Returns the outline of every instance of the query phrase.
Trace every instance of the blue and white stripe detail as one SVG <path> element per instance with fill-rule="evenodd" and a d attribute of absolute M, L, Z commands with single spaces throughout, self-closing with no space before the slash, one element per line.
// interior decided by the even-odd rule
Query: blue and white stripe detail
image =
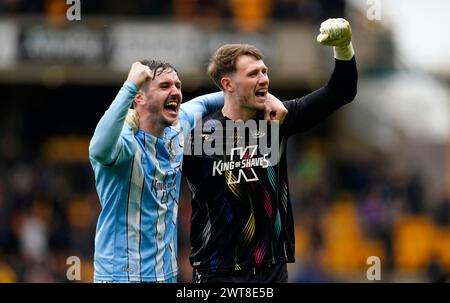
<path fill-rule="evenodd" d="M 129 281 L 135 282 L 137 281 L 141 281 L 141 237 L 142 230 L 141 229 L 141 216 L 142 200 L 144 185 L 144 180 L 145 178 L 141 164 L 142 153 L 138 149 L 133 159 L 133 163 L 131 175 L 130 190 L 127 206 L 127 240 L 128 262 L 128 269 Z"/>

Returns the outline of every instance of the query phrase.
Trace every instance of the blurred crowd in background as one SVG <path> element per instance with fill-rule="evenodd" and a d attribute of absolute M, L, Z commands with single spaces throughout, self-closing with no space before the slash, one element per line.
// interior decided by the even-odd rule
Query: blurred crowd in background
<path fill-rule="evenodd" d="M 82 1 L 83 12 L 90 15 L 125 15 L 136 17 L 148 16 L 157 17 L 178 17 L 182 18 L 201 17 L 209 17 L 218 18 L 236 16 L 243 14 L 251 14 L 260 15 L 264 17 L 285 19 L 286 18 L 303 18 L 307 21 L 309 19 L 323 19 L 330 15 L 338 16 L 343 14 L 345 6 L 345 0 L 334 0 L 330 1 L 322 0 L 212 0 L 169 0 L 165 1 L 151 0 L 121 1 L 119 0 L 99 0 L 95 1 Z M 60 10 L 66 10 L 67 6 L 66 1 L 52 0 L 0 0 L 0 10 L 5 13 L 51 14 Z"/>
<path fill-rule="evenodd" d="M 83 13 L 87 15 L 118 16 L 130 16 L 140 18 L 150 17 L 170 21 L 199 19 L 203 18 L 212 19 L 219 23 L 223 20 L 234 20 L 232 24 L 240 30 L 247 31 L 262 30 L 266 25 L 266 21 L 271 19 L 278 20 L 302 19 L 303 22 L 312 22 L 325 19 L 334 16 L 344 16 L 345 0 L 264 0 L 172 0 L 168 1 L 150 0 L 123 1 L 117 0 L 100 0 L 96 1 L 83 1 Z M 17 13 L 40 14 L 50 18 L 59 16 L 67 10 L 66 1 L 54 0 L 0 0 L 0 11 L 7 13 Z"/>
<path fill-rule="evenodd" d="M 289 265 L 289 282 L 367 282 L 366 271 L 369 266 L 366 261 L 369 256 L 379 256 L 382 266 L 382 282 L 416 281 L 433 282 L 447 279 L 450 271 L 450 191 L 445 180 L 449 173 L 449 159 L 435 163 L 445 171 L 441 184 L 431 187 L 426 175 L 411 162 L 412 169 L 395 169 L 393 155 L 380 148 L 368 146 L 357 139 L 344 149 L 338 138 L 345 135 L 338 126 L 345 117 L 338 113 L 308 133 L 298 136 L 289 143 L 289 179 L 296 226 L 296 263 Z M 81 260 L 81 282 L 92 282 L 95 227 L 100 208 L 91 167 L 87 157 L 87 145 L 97 123 L 120 87 L 120 81 L 114 85 L 68 85 L 57 87 L 44 87 L 40 84 L 9 84 L 0 79 L 0 90 L 2 94 L 2 109 L 0 113 L 0 282 L 69 282 L 66 276 L 68 256 L 78 256 Z M 85 16 L 96 15 L 161 18 L 169 22 L 176 19 L 187 20 L 193 18 L 232 19 L 241 31 L 258 30 L 265 20 L 320 24 L 327 17 L 345 16 L 346 4 L 344 0 L 327 1 L 299 0 L 242 0 L 100 1 L 82 1 L 82 9 Z M 183 183 L 180 200 L 179 222 L 179 244 L 180 282 L 191 282 L 191 269 L 188 261 L 190 206 L 188 189 Z M 67 9 L 66 1 L 50 0 L 0 0 L 0 17 L 12 14 L 60 14 Z M 300 96 L 310 90 L 308 86 L 290 88 L 274 87 L 273 93 L 282 99 Z M 201 93 L 209 92 L 206 87 L 185 94 L 185 100 Z M 363 102 L 365 93 L 360 91 L 355 102 Z M 250 25 L 242 20 L 248 20 L 251 14 L 251 20 L 263 20 Z M 354 105 L 350 104 L 345 109 L 351 111 Z M 447 149 L 448 141 L 440 148 Z M 350 148 L 354 153 L 345 153 Z M 315 83 L 316 88 L 323 83 Z"/>

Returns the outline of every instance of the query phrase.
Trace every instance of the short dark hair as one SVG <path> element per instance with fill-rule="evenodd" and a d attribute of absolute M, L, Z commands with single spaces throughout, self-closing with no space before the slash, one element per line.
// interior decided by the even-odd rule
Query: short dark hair
<path fill-rule="evenodd" d="M 258 60 L 262 60 L 263 58 L 262 52 L 259 49 L 252 45 L 246 44 L 225 44 L 216 51 L 211 58 L 208 68 L 208 73 L 216 85 L 221 89 L 222 89 L 221 83 L 220 83 L 223 76 L 231 74 L 236 71 L 236 61 L 239 56 L 245 55 L 249 55 L 254 57 Z"/>
<path fill-rule="evenodd" d="M 154 80 L 156 76 L 158 76 L 162 73 L 166 71 L 173 71 L 177 73 L 178 73 L 174 66 L 172 64 L 158 60 L 150 60 L 145 59 L 138 61 L 142 64 L 147 66 L 153 71 L 153 75 L 152 80 Z"/>

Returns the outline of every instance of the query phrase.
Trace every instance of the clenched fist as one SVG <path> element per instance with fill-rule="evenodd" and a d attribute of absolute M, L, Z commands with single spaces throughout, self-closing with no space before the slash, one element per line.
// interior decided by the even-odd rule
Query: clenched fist
<path fill-rule="evenodd" d="M 335 58 L 342 60 L 349 60 L 354 56 L 354 52 L 351 40 L 352 38 L 352 32 L 351 27 L 348 21 L 342 18 L 331 18 L 321 23 L 320 32 L 321 33 L 317 36 L 317 40 L 320 44 L 328 46 L 333 46 L 334 50 Z"/>
<path fill-rule="evenodd" d="M 137 87 L 141 88 L 141 87 L 147 80 L 151 80 L 153 75 L 152 76 L 152 72 L 149 67 L 139 62 L 134 62 L 129 72 L 127 80 L 133 82 Z"/>

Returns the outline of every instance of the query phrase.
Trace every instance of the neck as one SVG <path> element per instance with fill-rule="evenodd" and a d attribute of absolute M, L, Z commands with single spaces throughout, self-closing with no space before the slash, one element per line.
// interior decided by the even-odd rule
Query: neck
<path fill-rule="evenodd" d="M 162 136 L 164 133 L 165 126 L 161 125 L 158 120 L 152 119 L 151 119 L 150 115 L 140 114 L 139 117 L 139 128 L 146 132 L 147 132 L 155 136 Z"/>
<path fill-rule="evenodd" d="M 257 118 L 256 117 L 257 111 L 253 109 L 242 107 L 238 100 L 235 99 L 230 96 L 225 95 L 224 105 L 222 109 L 222 114 L 232 120 L 241 120 L 245 121 L 253 119 Z"/>

